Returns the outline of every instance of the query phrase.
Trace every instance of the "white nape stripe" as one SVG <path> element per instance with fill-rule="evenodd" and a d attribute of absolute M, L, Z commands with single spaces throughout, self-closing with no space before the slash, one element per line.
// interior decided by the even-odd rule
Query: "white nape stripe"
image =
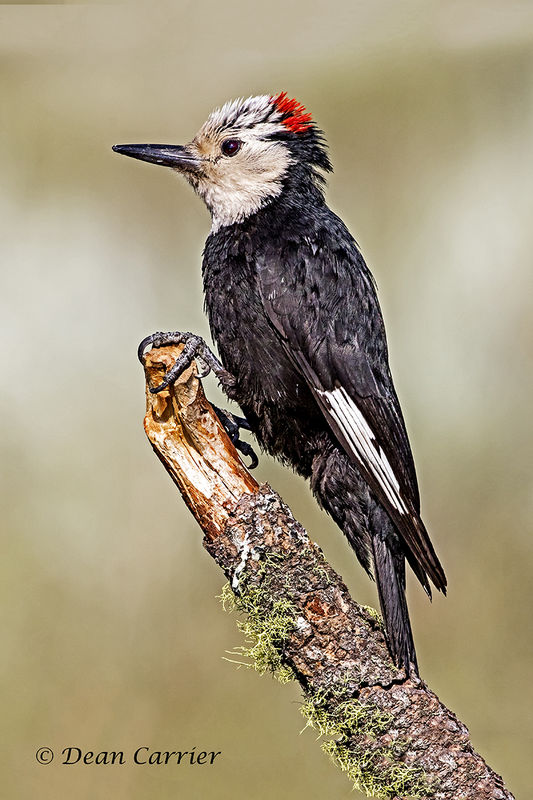
<path fill-rule="evenodd" d="M 330 392 L 317 390 L 321 397 L 325 400 L 357 458 L 375 477 L 387 498 L 400 514 L 409 513 L 406 505 L 400 494 L 399 483 L 393 471 L 389 461 L 382 448 L 377 449 L 374 443 L 376 438 L 366 420 L 361 412 L 344 388 L 340 387 Z"/>

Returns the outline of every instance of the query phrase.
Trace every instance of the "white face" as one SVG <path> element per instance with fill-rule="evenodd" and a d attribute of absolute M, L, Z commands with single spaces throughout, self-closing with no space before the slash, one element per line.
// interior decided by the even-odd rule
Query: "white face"
<path fill-rule="evenodd" d="M 282 189 L 282 180 L 292 160 L 288 147 L 281 142 L 269 140 L 267 135 L 283 131 L 284 127 L 277 119 L 279 115 L 272 106 L 268 95 L 227 103 L 221 110 L 214 111 L 186 149 L 201 162 L 201 171 L 184 174 L 199 195 L 203 198 L 212 215 L 212 231 L 243 220 L 256 211 L 270 198 L 279 195 Z"/>

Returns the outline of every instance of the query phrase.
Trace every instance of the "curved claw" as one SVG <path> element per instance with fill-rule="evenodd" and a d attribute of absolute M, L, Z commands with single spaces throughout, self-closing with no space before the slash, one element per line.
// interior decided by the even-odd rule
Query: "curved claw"
<path fill-rule="evenodd" d="M 156 394 L 160 392 L 169 386 L 169 381 L 165 380 L 162 383 L 155 387 L 150 387 L 149 391 L 150 391 L 151 394 Z"/>
<path fill-rule="evenodd" d="M 244 456 L 250 456 L 250 462 L 248 465 L 248 469 L 255 469 L 259 463 L 259 459 L 257 458 L 257 454 L 251 445 L 246 442 L 239 443 L 247 446 L 245 447 L 237 447 L 238 451 L 239 449 Z"/>
<path fill-rule="evenodd" d="M 240 439 L 239 432 L 240 428 L 252 430 L 247 420 L 230 412 L 213 405 L 213 409 L 233 444 L 236 449 L 245 456 L 250 456 L 250 463 L 247 468 L 253 469 L 258 465 L 259 461 L 257 456 L 251 445 L 247 442 Z"/>
<path fill-rule="evenodd" d="M 154 335 L 152 334 L 143 339 L 139 345 L 137 352 L 138 359 L 144 366 L 145 360 L 145 351 L 149 344 L 150 346 L 154 339 Z"/>
<path fill-rule="evenodd" d="M 200 380 L 208 376 L 211 371 L 210 365 L 200 356 L 197 354 L 195 359 L 197 368 L 196 373 L 196 377 Z"/>

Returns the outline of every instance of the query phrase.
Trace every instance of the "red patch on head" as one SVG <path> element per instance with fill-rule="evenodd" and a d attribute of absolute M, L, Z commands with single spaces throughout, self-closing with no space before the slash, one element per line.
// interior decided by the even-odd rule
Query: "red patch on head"
<path fill-rule="evenodd" d="M 295 133 L 301 133 L 307 130 L 312 124 L 312 118 L 311 114 L 307 112 L 304 106 L 294 99 L 289 99 L 286 92 L 282 92 L 271 97 L 272 103 L 282 115 L 281 121 L 284 126 Z"/>

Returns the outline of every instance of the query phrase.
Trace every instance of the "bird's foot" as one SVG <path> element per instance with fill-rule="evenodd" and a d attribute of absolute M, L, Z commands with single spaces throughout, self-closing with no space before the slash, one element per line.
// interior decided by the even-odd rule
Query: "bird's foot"
<path fill-rule="evenodd" d="M 187 332 L 157 332 L 145 338 L 140 344 L 138 350 L 138 358 L 144 365 L 146 348 L 159 348 L 171 345 L 184 344 L 183 349 L 172 366 L 165 375 L 164 379 L 158 386 L 149 388 L 151 393 L 156 394 L 174 383 L 195 359 L 198 368 L 197 377 L 201 379 L 207 376 L 211 371 L 215 374 L 225 392 L 231 397 L 231 391 L 235 384 L 235 379 L 223 366 L 200 336 Z M 240 439 L 239 433 L 240 429 L 251 430 L 250 426 L 247 420 L 232 413 L 213 406 L 215 412 L 233 444 L 243 455 L 249 457 L 251 462 L 248 468 L 253 470 L 258 464 L 258 458 L 250 444 Z"/>
<path fill-rule="evenodd" d="M 198 367 L 197 378 L 205 378 L 211 371 L 215 374 L 224 390 L 229 394 L 235 383 L 235 379 L 223 366 L 201 337 L 192 333 L 175 331 L 176 332 L 157 332 L 143 339 L 138 348 L 138 358 L 144 364 L 146 348 L 159 348 L 171 345 L 184 344 L 183 350 L 172 366 L 165 375 L 164 380 L 158 386 L 149 388 L 151 393 L 156 394 L 174 383 L 189 366 L 194 359 Z"/>
<path fill-rule="evenodd" d="M 251 431 L 250 425 L 246 418 L 238 416 L 226 410 L 221 409 L 213 405 L 213 409 L 229 437 L 236 449 L 251 459 L 248 469 L 254 469 L 258 464 L 258 458 L 251 445 L 247 442 L 240 439 L 240 429 Z"/>

